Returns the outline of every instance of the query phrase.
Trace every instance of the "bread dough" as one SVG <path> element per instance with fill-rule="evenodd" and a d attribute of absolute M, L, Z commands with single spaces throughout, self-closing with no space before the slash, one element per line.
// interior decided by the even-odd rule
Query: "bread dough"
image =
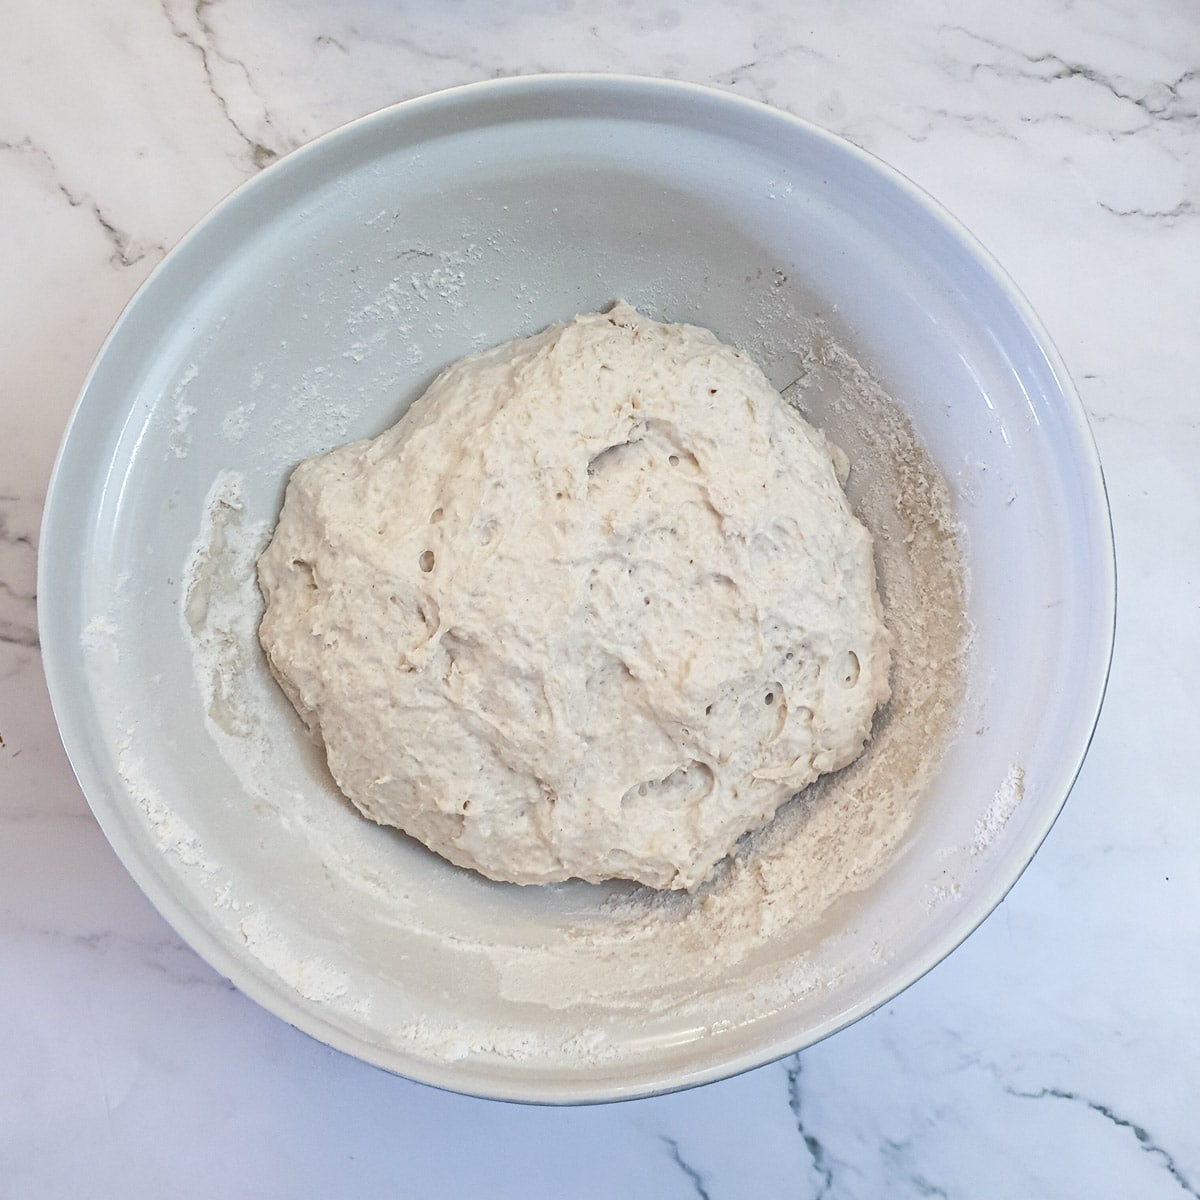
<path fill-rule="evenodd" d="M 767 823 L 779 806 L 821 774 L 845 766 L 863 750 L 877 706 L 887 698 L 890 642 L 877 592 L 870 534 L 853 515 L 843 490 L 844 456 L 785 402 L 749 360 L 700 327 L 657 323 L 622 303 L 453 364 L 389 431 L 300 464 L 290 479 L 277 528 L 257 567 L 266 607 L 259 631 L 272 671 L 313 735 L 323 742 L 335 782 L 366 816 L 407 832 L 453 863 L 517 883 L 628 878 L 659 888 L 695 888 L 743 835 Z"/>

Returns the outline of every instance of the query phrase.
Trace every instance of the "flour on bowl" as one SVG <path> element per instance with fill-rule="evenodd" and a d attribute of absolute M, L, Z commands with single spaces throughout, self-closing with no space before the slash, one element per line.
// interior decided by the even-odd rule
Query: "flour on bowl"
<path fill-rule="evenodd" d="M 1024 768 L 1017 763 L 1013 763 L 988 807 L 977 822 L 975 835 L 970 848 L 971 853 L 977 855 L 985 852 L 1005 828 L 1023 799 L 1025 790 Z"/>
<path fill-rule="evenodd" d="M 243 737 L 251 732 L 255 721 L 244 692 L 237 684 L 242 668 L 241 655 L 245 639 L 255 629 L 257 603 L 246 573 L 253 572 L 254 558 L 266 535 L 265 525 L 246 523 L 242 476 L 234 472 L 221 472 L 208 493 L 199 534 L 185 572 L 186 587 L 183 617 L 196 649 L 197 675 L 210 719 L 229 736 Z"/>
<path fill-rule="evenodd" d="M 876 579 L 892 641 L 891 698 L 876 717 L 869 749 L 855 763 L 818 781 L 780 809 L 767 827 L 742 839 L 711 880 L 692 893 L 577 882 L 481 894 L 465 872 L 434 864 L 433 856 L 362 820 L 343 799 L 272 680 L 254 632 L 263 610 L 252 567 L 267 538 L 267 522 L 248 518 L 241 479 L 225 473 L 215 481 L 188 569 L 183 623 L 208 715 L 209 733 L 258 814 L 259 835 L 321 875 L 372 933 L 383 963 L 447 961 L 446 981 L 397 975 L 385 986 L 368 960 L 353 969 L 293 932 L 286 940 L 288 958 L 328 961 L 374 991 L 374 1036 L 427 1061 L 496 1057 L 605 1065 L 631 1054 L 629 1030 L 670 1025 L 682 1038 L 715 1037 L 789 1008 L 800 996 L 834 987 L 846 972 L 821 951 L 852 918 L 855 894 L 879 879 L 900 849 L 959 717 L 968 651 L 964 570 L 950 491 L 901 410 L 836 341 L 816 328 L 798 353 L 786 398 L 843 444 L 854 464 L 847 486 L 851 505 L 874 537 Z M 470 1019 L 437 997 L 467 979 L 484 1013 L 488 994 L 529 1021 Z M 354 987 L 335 1003 L 351 1012 L 360 995 Z M 889 947 L 876 944 L 868 958 L 886 959 Z M 279 978 L 299 977 L 288 965 Z"/>

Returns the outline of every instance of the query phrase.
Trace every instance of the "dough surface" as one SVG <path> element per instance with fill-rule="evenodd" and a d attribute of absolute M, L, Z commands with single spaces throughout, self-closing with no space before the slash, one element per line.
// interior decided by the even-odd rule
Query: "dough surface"
<path fill-rule="evenodd" d="M 628 878 L 659 888 L 695 888 L 734 845 L 818 775 L 844 766 L 862 752 L 877 706 L 887 699 L 890 642 L 875 584 L 871 539 L 843 493 L 844 456 L 785 402 L 750 361 L 699 327 L 656 323 L 621 303 L 451 365 L 390 431 L 299 464 L 290 480 L 278 526 L 257 567 L 267 607 L 258 633 L 276 679 L 325 751 L 338 787 L 372 820 L 401 828 L 453 863 L 517 883 Z"/>

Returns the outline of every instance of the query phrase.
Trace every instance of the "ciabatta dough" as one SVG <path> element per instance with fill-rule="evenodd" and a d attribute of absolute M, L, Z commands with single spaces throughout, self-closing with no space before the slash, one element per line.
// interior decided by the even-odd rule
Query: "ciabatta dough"
<path fill-rule="evenodd" d="M 659 888 L 695 888 L 744 834 L 768 822 L 778 807 L 820 774 L 845 766 L 863 750 L 877 706 L 887 698 L 890 643 L 876 589 L 871 538 L 852 513 L 839 479 L 840 452 L 785 402 L 753 363 L 698 327 L 657 323 L 619 304 L 461 361 L 447 369 L 391 430 L 300 464 L 291 477 L 277 529 L 257 568 L 266 606 L 259 633 L 273 672 L 312 733 L 323 742 L 336 783 L 366 816 L 404 830 L 453 863 L 517 883 L 628 878 Z"/>

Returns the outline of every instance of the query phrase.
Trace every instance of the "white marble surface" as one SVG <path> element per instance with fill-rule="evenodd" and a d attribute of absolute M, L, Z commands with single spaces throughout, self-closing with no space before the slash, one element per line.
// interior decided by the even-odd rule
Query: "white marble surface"
<path fill-rule="evenodd" d="M 1200 698 L 1200 76 L 1200 11 L 1191 0 L 914 0 L 913 4 L 633 1 L 391 4 L 377 0 L 7 1 L 0 54 L 0 952 L 0 1196 L 570 1196 L 874 1198 L 1154 1197 L 1200 1196 L 1200 886 L 1194 719 Z M 538 1110 L 465 1099 L 397 1080 L 312 1042 L 244 999 L 186 948 L 133 885 L 92 819 L 59 745 L 40 670 L 33 595 L 39 517 L 55 446 L 91 358 L 128 296 L 194 220 L 265 162 L 345 120 L 411 95 L 491 75 L 567 69 L 640 72 L 716 84 L 810 118 L 897 165 L 965 220 L 1009 270 L 1056 337 L 1091 413 L 1111 492 L 1121 578 L 1118 640 L 1110 693 L 1090 757 L 1061 821 L 1010 897 L 963 949 L 881 1012 L 796 1058 L 688 1094 L 596 1109 Z"/>

